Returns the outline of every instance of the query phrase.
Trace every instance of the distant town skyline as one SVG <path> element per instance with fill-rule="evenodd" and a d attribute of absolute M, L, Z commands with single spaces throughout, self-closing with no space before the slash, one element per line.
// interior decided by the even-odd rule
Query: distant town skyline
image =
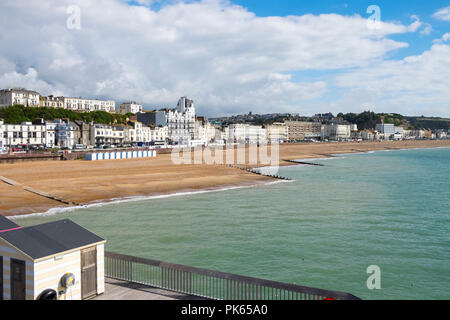
<path fill-rule="evenodd" d="M 199 1 L 105 0 L 94 1 L 82 0 L 41 1 L 8 0 L 0 2 L 0 28 L 2 32 L 0 51 L 0 88 L 21 87 L 37 91 L 44 95 L 57 95 L 114 100 L 118 102 L 137 101 L 146 110 L 163 107 L 174 107 L 180 95 L 195 100 L 197 112 L 208 117 L 219 117 L 239 114 L 298 113 L 309 117 L 317 113 L 362 112 L 366 110 L 412 116 L 431 116 L 450 117 L 450 8 L 447 1 L 378 1 L 374 4 L 358 1 L 322 1 L 318 2 L 236 0 L 232 1 L 210 0 Z"/>

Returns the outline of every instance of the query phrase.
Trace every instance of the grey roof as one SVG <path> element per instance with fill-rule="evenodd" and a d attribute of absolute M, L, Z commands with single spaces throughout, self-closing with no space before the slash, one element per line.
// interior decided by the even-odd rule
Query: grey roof
<path fill-rule="evenodd" d="M 102 241 L 103 239 L 68 219 L 56 221 L 43 224 L 0 233 L 0 237 L 2 238 L 32 258 L 37 259 L 51 255 L 74 249 Z"/>
<path fill-rule="evenodd" d="M 6 230 L 14 228 L 21 227 L 15 223 L 7 218 L 0 214 L 0 231 Z"/>

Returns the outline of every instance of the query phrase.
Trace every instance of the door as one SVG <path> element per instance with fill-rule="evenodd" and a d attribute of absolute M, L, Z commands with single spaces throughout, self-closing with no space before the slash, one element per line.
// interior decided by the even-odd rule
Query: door
<path fill-rule="evenodd" d="M 25 288 L 25 278 L 26 276 L 25 261 L 15 259 L 11 259 L 11 300 L 26 300 Z"/>
<path fill-rule="evenodd" d="M 81 282 L 82 300 L 96 294 L 97 292 L 97 257 L 96 246 L 81 250 Z"/>

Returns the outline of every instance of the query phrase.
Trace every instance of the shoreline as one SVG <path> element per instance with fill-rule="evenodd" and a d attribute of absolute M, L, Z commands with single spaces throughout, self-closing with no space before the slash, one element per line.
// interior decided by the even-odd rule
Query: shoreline
<path fill-rule="evenodd" d="M 290 181 L 282 180 L 276 180 L 267 182 L 233 186 L 187 191 L 181 191 L 172 193 L 143 196 L 133 196 L 125 198 L 117 198 L 101 200 L 80 206 L 58 207 L 51 208 L 44 212 L 39 212 L 20 215 L 13 215 L 7 217 L 12 220 L 21 219 L 33 217 L 48 216 L 56 215 L 61 213 L 90 208 L 95 207 L 99 207 L 130 202 L 153 200 L 170 198 L 194 195 L 216 192 L 250 188 L 275 184 L 293 182 L 294 180 Z"/>
<path fill-rule="evenodd" d="M 170 155 L 161 154 L 157 160 L 114 160 L 94 163 L 85 161 L 48 162 L 48 161 L 28 163 L 4 164 L 0 165 L 0 175 L 5 176 L 22 184 L 81 204 L 80 206 L 58 205 L 53 201 L 25 192 L 17 186 L 10 186 L 0 182 L 0 192 L 3 196 L 0 200 L 0 211 L 3 215 L 18 218 L 55 214 L 61 212 L 125 202 L 155 199 L 251 187 L 286 181 L 259 175 L 221 165 L 175 165 L 170 162 Z M 390 151 L 418 149 L 450 148 L 450 140 L 440 141 L 419 141 L 372 143 L 346 143 L 296 144 L 280 145 L 279 167 L 296 165 L 285 160 L 295 160 L 308 161 L 328 159 L 346 154 L 369 153 L 379 151 Z M 270 167 L 270 165 L 255 165 L 247 167 L 252 168 Z"/>

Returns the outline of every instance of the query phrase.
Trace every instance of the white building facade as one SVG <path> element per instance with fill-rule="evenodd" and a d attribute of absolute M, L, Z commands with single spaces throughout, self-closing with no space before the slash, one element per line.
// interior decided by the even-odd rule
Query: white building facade
<path fill-rule="evenodd" d="M 169 138 L 173 143 L 189 145 L 189 140 L 195 139 L 196 129 L 195 109 L 194 105 L 194 101 L 186 98 L 187 97 L 181 97 L 177 104 L 177 108 L 175 109 L 166 110 L 165 115 Z"/>
<path fill-rule="evenodd" d="M 231 124 L 228 128 L 228 142 L 243 144 L 266 143 L 267 139 L 266 129 L 262 128 L 262 126 L 257 126 L 246 124 Z"/>
<path fill-rule="evenodd" d="M 123 144 L 125 136 L 125 131 L 123 127 L 118 126 L 114 126 L 99 124 L 94 124 L 90 126 L 90 142 L 92 145 L 115 144 Z"/>
<path fill-rule="evenodd" d="M 45 125 L 34 125 L 30 122 L 24 122 L 20 124 L 4 124 L 2 121 L 0 124 L 0 131 L 2 134 L 2 141 L 1 143 L 2 147 L 13 147 L 21 145 L 31 145 L 45 147 L 46 145 L 46 129 Z"/>
<path fill-rule="evenodd" d="M 142 105 L 135 102 L 125 102 L 127 103 L 123 103 L 118 106 L 116 112 L 122 114 L 132 113 L 135 114 L 143 111 L 142 106 Z"/>
<path fill-rule="evenodd" d="M 338 124 L 329 124 L 325 125 L 322 125 L 321 136 L 323 141 L 324 140 L 340 141 L 343 140 L 350 139 L 351 135 L 351 127 L 350 125 Z"/>
<path fill-rule="evenodd" d="M 376 124 L 376 131 L 384 135 L 384 139 L 388 140 L 389 139 L 394 138 L 395 131 L 395 127 L 394 124 L 388 124 L 383 123 L 379 124 Z"/>
<path fill-rule="evenodd" d="M 40 99 L 40 95 L 37 91 L 28 90 L 24 88 L 7 88 L 9 89 L 0 90 L 0 107 L 3 106 L 22 105 L 30 107 L 39 107 Z"/>
<path fill-rule="evenodd" d="M 284 123 L 274 123 L 266 126 L 267 135 L 267 139 L 269 143 L 282 143 L 288 140 L 289 132 L 289 127 Z"/>
<path fill-rule="evenodd" d="M 70 110 L 81 112 L 102 111 L 111 112 L 115 112 L 115 101 L 109 100 L 85 99 L 80 97 L 80 98 L 63 97 L 65 107 Z"/>

